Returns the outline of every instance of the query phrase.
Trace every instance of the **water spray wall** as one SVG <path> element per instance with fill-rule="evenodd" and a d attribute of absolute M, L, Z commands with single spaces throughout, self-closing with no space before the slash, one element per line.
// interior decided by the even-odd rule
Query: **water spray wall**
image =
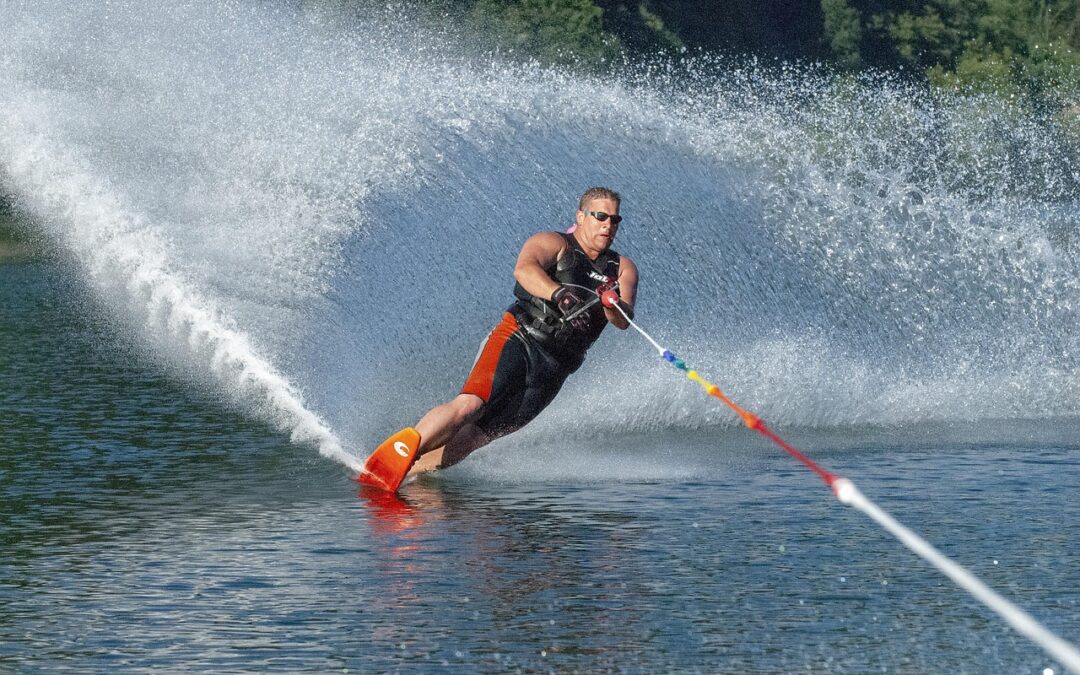
<path fill-rule="evenodd" d="M 0 56 L 0 186 L 56 248 L 117 326 L 146 345 L 146 358 L 349 465 L 372 443 L 457 391 L 479 342 L 511 300 L 511 271 L 518 246 L 533 231 L 566 228 L 583 189 L 604 184 L 623 192 L 625 221 L 615 246 L 638 262 L 642 278 L 637 318 L 772 425 L 831 426 L 1076 415 L 1080 411 L 1077 241 L 1080 140 L 1057 123 L 987 99 L 934 96 L 888 78 L 851 79 L 806 68 L 713 62 L 635 67 L 618 78 L 592 78 L 467 56 L 461 38 L 430 34 L 402 16 L 347 21 L 277 5 L 191 1 L 164 10 L 137 2 L 65 3 L 8 1 L 0 9 L 6 44 Z M 635 339 L 609 333 L 552 408 L 522 437 L 735 424 L 690 387 L 673 395 L 668 374 Z M 586 428 L 568 424 L 583 408 L 595 412 Z"/>

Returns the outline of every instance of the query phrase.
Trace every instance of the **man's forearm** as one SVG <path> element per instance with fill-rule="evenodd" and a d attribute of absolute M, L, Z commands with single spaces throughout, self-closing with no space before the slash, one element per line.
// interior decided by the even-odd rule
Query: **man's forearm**
<path fill-rule="evenodd" d="M 541 266 L 534 264 L 518 266 L 514 272 L 515 279 L 531 294 L 539 298 L 550 300 L 553 293 L 559 288 L 559 284 L 549 277 Z"/>

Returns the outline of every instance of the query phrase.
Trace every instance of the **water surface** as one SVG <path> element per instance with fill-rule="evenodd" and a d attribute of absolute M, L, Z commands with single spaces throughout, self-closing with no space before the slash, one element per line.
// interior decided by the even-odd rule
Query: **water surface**
<path fill-rule="evenodd" d="M 3 438 L 0 480 L 0 665 L 17 671 L 187 669 L 237 671 L 472 671 L 1041 672 L 1048 657 L 858 514 L 836 503 L 813 475 L 742 429 L 607 437 L 600 455 L 613 466 L 695 466 L 684 479 L 636 468 L 633 478 L 573 479 L 501 473 L 503 463 L 552 463 L 588 447 L 502 443 L 446 474 L 405 487 L 401 500 L 362 498 L 342 467 L 231 411 L 212 394 L 175 383 L 108 328 L 59 262 L 0 265 Z M 1075 421 L 1053 421 L 789 432 L 789 436 L 952 556 L 1062 635 L 1075 638 L 1080 619 L 1080 504 L 1080 448 Z"/>

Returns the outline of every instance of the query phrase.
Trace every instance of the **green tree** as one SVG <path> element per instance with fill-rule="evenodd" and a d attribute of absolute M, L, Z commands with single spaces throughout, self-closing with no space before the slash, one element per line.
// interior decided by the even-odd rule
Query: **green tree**
<path fill-rule="evenodd" d="M 550 64 L 568 64 L 594 66 L 619 59 L 623 53 L 620 39 L 604 30 L 602 9 L 589 0 L 475 0 L 467 10 L 466 19 L 470 26 L 481 34 L 493 36 L 500 44 Z"/>
<path fill-rule="evenodd" d="M 926 75 L 934 85 L 981 90 L 1066 98 L 1080 89 L 1080 0 L 821 0 L 825 35 L 834 61 L 848 67 L 867 65 L 889 70 L 903 65 Z"/>
<path fill-rule="evenodd" d="M 845 0 L 821 0 L 825 36 L 836 60 L 847 68 L 856 68 L 861 66 L 863 61 L 860 50 L 860 46 L 862 35 L 862 20 L 859 12 Z"/>

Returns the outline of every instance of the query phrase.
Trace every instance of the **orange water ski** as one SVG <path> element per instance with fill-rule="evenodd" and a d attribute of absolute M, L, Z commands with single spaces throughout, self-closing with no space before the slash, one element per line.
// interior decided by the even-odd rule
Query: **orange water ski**
<path fill-rule="evenodd" d="M 368 457 L 360 474 L 356 479 L 360 483 L 393 493 L 397 490 L 414 461 L 421 439 L 419 434 L 414 428 L 408 427 L 398 432 L 386 440 Z"/>

